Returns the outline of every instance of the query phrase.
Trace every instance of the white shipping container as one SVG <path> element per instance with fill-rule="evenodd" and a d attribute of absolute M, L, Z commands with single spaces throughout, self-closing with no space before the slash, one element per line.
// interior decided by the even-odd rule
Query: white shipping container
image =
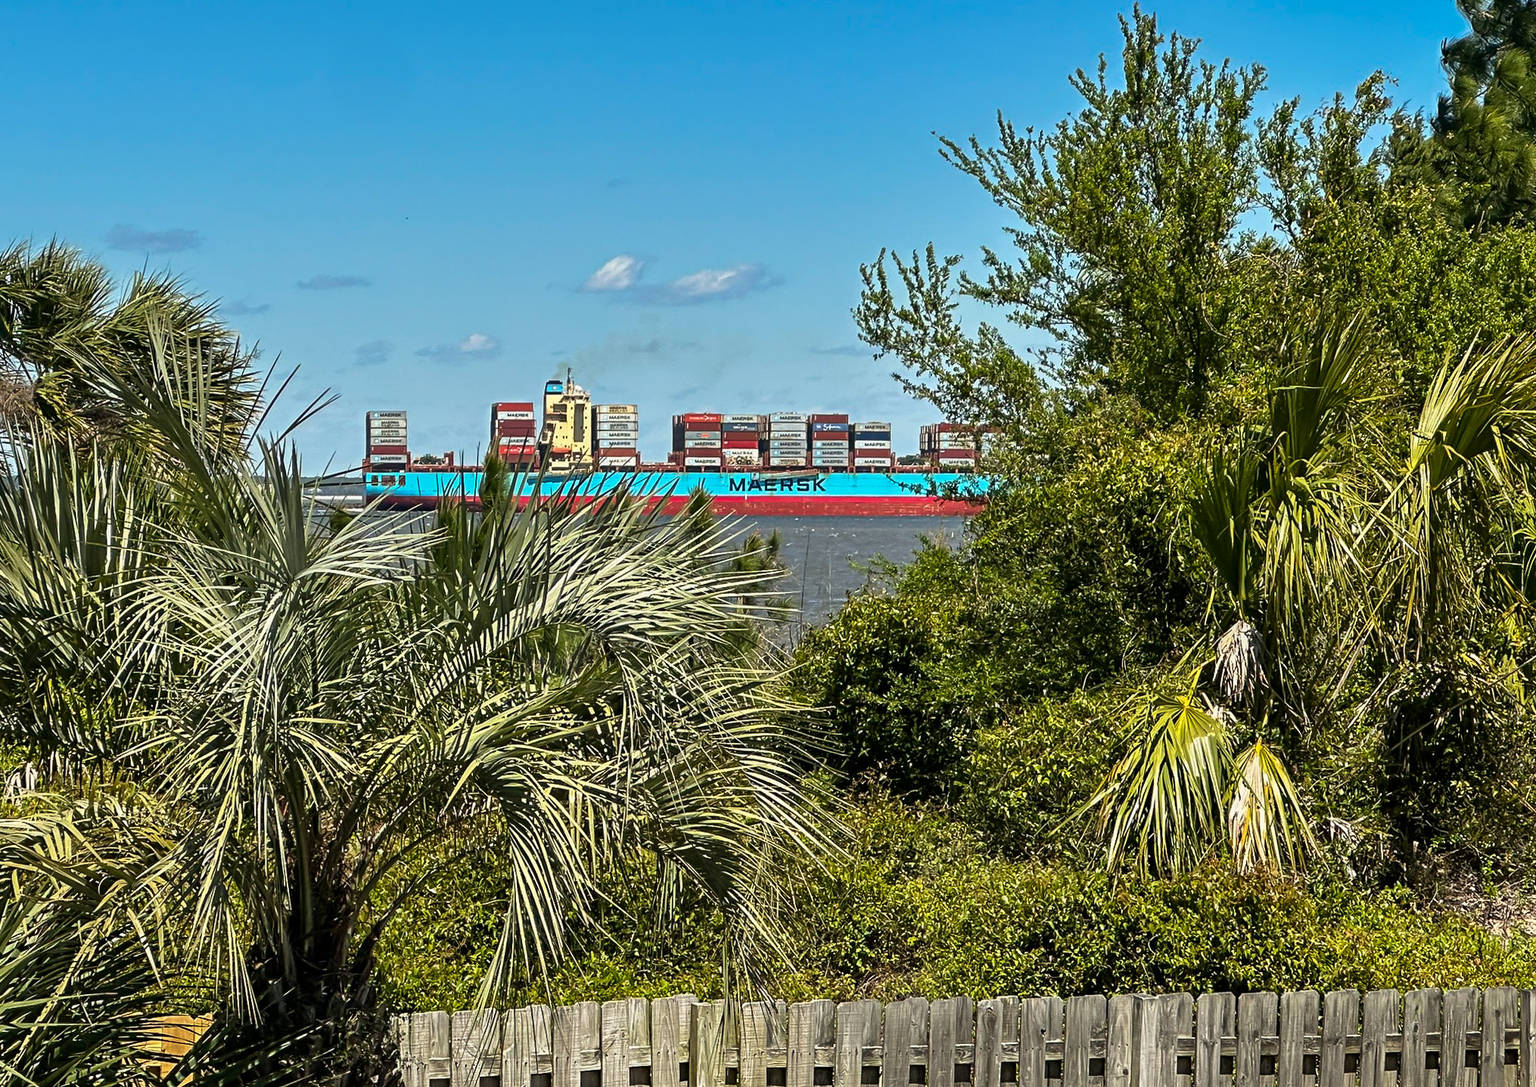
<path fill-rule="evenodd" d="M 599 404 L 594 407 L 598 415 L 632 415 L 637 414 L 637 406 L 633 404 Z"/>
<path fill-rule="evenodd" d="M 722 416 L 722 423 L 733 423 L 740 424 L 744 423 L 757 424 L 759 420 L 758 416 L 754 414 L 727 414 Z"/>
<path fill-rule="evenodd" d="M 369 457 L 370 465 L 374 467 L 387 466 L 404 466 L 408 464 L 408 458 L 404 455 L 379 455 Z"/>
<path fill-rule="evenodd" d="M 375 410 L 366 413 L 367 418 L 371 420 L 376 419 L 398 419 L 403 420 L 407 417 L 407 412 L 403 410 Z"/>
<path fill-rule="evenodd" d="M 855 440 L 854 447 L 857 450 L 890 450 L 892 443 L 888 440 L 863 439 Z"/>
<path fill-rule="evenodd" d="M 717 439 L 705 438 L 693 438 L 685 440 L 684 447 L 688 449 L 699 448 L 703 448 L 707 449 L 720 448 L 720 441 Z"/>
<path fill-rule="evenodd" d="M 859 457 L 854 459 L 854 465 L 857 467 L 886 467 L 894 464 L 894 458 Z"/>
<path fill-rule="evenodd" d="M 801 422 L 809 422 L 809 417 L 806 413 L 790 412 L 775 412 L 768 415 L 770 421 Z"/>
<path fill-rule="evenodd" d="M 698 457 L 687 457 L 683 460 L 686 467 L 720 467 L 722 462 L 720 458 Z"/>
<path fill-rule="evenodd" d="M 867 421 L 852 424 L 854 429 L 865 431 L 879 430 L 890 431 L 892 428 L 892 423 L 884 421 Z"/>

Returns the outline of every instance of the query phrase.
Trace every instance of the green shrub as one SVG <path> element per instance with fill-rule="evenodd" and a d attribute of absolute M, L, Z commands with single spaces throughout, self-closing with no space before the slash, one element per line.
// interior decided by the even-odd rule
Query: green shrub
<path fill-rule="evenodd" d="M 860 854 L 823 887 L 803 940 L 809 969 L 796 980 L 801 989 L 893 999 L 906 995 L 1184 991 L 1513 984 L 1536 982 L 1536 943 L 1523 936 L 1506 942 L 1465 919 L 1418 910 L 1401 892 L 1364 894 L 1343 886 L 1239 876 L 1217 866 L 1175 879 L 1114 881 L 1101 874 L 987 855 L 976 836 L 931 814 L 912 814 L 893 805 L 878 805 L 863 816 Z"/>
<path fill-rule="evenodd" d="M 1117 755 L 1117 742 L 1123 731 L 1123 692 L 1110 690 L 1043 699 L 977 734 L 961 775 L 955 813 L 966 824 L 977 829 L 992 846 L 1012 855 L 1054 854 L 1065 841 L 1071 854 L 1083 857 L 1088 851 L 1081 847 L 1085 825 L 1071 820 L 1094 794 Z"/>
<path fill-rule="evenodd" d="M 976 689 L 976 664 L 960 654 L 953 635 L 962 603 L 944 594 L 894 595 L 867 593 L 853 597 L 830 623 L 809 633 L 798 649 L 806 695 L 825 707 L 839 743 L 843 769 L 855 777 L 873 777 L 901 794 L 933 797 L 947 794 L 987 702 Z"/>

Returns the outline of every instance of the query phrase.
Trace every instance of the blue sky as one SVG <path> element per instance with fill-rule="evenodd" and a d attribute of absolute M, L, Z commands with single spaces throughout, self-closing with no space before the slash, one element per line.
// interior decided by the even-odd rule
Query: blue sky
<path fill-rule="evenodd" d="M 328 387 L 341 397 L 302 437 L 309 464 L 355 462 L 367 408 L 409 408 L 414 450 L 479 449 L 491 399 L 533 399 L 547 376 L 570 365 L 599 400 L 639 403 L 645 453 L 664 454 L 673 411 L 841 410 L 896 422 L 898 450 L 915 449 L 917 424 L 932 420 L 858 344 L 848 312 L 858 296 L 858 266 L 886 246 L 971 252 L 1000 240 L 1001 215 L 975 186 L 938 159 L 932 134 L 988 133 L 1000 108 L 1018 125 L 1049 125 L 1076 106 L 1066 76 L 1120 44 L 1114 17 L 1129 6 L 1088 0 L 1005 3 L 592 3 L 300 4 L 4 2 L 0 54 L 11 90 L 0 169 L 0 240 L 62 238 L 119 271 L 167 267 L 224 303 L 226 317 L 271 358 L 301 366 L 300 395 Z M 1165 28 L 1204 38 L 1206 55 L 1267 66 L 1271 98 L 1300 94 L 1309 106 L 1381 67 L 1410 107 L 1431 108 L 1441 85 L 1437 46 L 1463 29 L 1452 2 L 1181 2 L 1153 5 Z"/>

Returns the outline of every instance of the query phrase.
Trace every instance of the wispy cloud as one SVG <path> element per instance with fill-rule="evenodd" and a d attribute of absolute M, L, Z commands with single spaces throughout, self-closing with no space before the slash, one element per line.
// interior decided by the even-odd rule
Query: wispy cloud
<path fill-rule="evenodd" d="M 873 350 L 865 346 L 856 344 L 848 344 L 822 348 L 811 348 L 812 353 L 820 355 L 837 356 L 862 357 L 872 356 Z"/>
<path fill-rule="evenodd" d="M 116 224 L 106 234 L 106 245 L 115 250 L 155 253 L 172 253 L 198 248 L 203 240 L 199 231 L 183 228 L 148 230 L 125 224 Z"/>
<path fill-rule="evenodd" d="M 455 343 L 440 344 L 420 348 L 416 352 L 417 356 L 445 361 L 495 357 L 500 352 L 501 344 L 496 338 L 484 333 L 476 332 Z"/>
<path fill-rule="evenodd" d="M 298 288 L 308 290 L 325 290 L 366 287 L 371 285 L 371 280 L 364 276 L 344 274 L 333 274 L 321 273 L 296 283 Z"/>
<path fill-rule="evenodd" d="M 589 276 L 582 286 L 582 290 L 589 292 L 613 292 L 626 291 L 636 287 L 646 263 L 639 258 L 626 254 L 620 254 L 607 261 Z"/>
<path fill-rule="evenodd" d="M 630 340 L 621 348 L 629 354 L 656 355 L 696 350 L 701 346 L 698 341 L 673 339 L 660 337 L 651 337 L 644 340 Z"/>
<path fill-rule="evenodd" d="M 393 345 L 389 341 L 381 340 L 374 340 L 359 345 L 355 350 L 354 358 L 357 365 L 362 366 L 378 365 L 388 361 L 393 351 Z"/>
<path fill-rule="evenodd" d="M 251 303 L 242 299 L 237 301 L 221 303 L 219 308 L 222 313 L 228 316 L 258 315 L 267 313 L 271 308 L 271 303 Z"/>
<path fill-rule="evenodd" d="M 632 255 L 620 254 L 610 259 L 588 277 L 580 289 L 593 293 L 607 293 L 640 303 L 664 305 L 686 304 L 733 299 L 776 285 L 781 282 L 759 263 L 742 263 L 720 268 L 703 268 L 658 286 L 641 282 L 647 263 Z"/>
<path fill-rule="evenodd" d="M 774 285 L 774 281 L 761 264 L 745 263 L 726 268 L 714 269 L 707 268 L 678 278 L 663 289 L 669 300 L 677 302 L 694 302 L 735 298 Z"/>

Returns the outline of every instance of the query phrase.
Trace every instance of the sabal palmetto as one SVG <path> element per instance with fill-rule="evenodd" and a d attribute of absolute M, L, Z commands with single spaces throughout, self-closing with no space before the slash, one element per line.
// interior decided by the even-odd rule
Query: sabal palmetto
<path fill-rule="evenodd" d="M 0 420 L 45 431 L 52 437 L 86 444 L 107 434 L 124 439 L 137 418 L 115 393 L 118 388 L 132 390 L 156 377 L 154 358 L 169 334 L 182 352 L 197 355 L 197 369 L 209 378 L 195 389 L 213 400 L 201 410 L 210 442 L 232 452 L 241 447 L 260 399 L 260 387 L 252 381 L 253 352 L 243 349 L 236 335 L 217 320 L 216 303 L 189 293 L 175 278 L 164 274 L 136 274 L 118 295 L 105 268 L 66 245 L 52 243 L 34 248 L 20 243 L 0 251 Z M 106 367 L 117 380 L 105 386 L 91 376 Z"/>
<path fill-rule="evenodd" d="M 58 443 L 36 428 L 15 444 L 14 485 L 0 488 L 0 691 L 10 732 L 76 769 L 60 790 L 110 779 L 153 798 L 172 846 L 157 874 L 166 902 L 183 906 L 181 959 L 220 977 L 238 1014 L 270 1030 L 329 1023 L 325 1046 L 369 1000 L 372 947 L 410 884 L 393 878 L 425 845 L 454 863 L 487 849 L 512 862 L 505 929 L 484 992 L 560 953 L 569 923 L 584 919 L 604 864 L 643 849 L 669 887 L 686 885 L 724 911 L 741 950 L 773 950 L 776 910 L 796 860 L 830 846 L 829 824 L 799 761 L 814 744 L 798 727 L 799 711 L 776 698 L 776 669 L 737 639 L 746 576 L 713 561 L 719 538 L 644 514 L 640 504 L 614 501 L 579 509 L 551 502 L 496 520 L 489 538 L 452 548 L 412 524 L 359 518 L 331 529 L 312 512 L 296 457 L 284 443 L 251 441 L 253 464 L 229 457 L 205 424 L 222 399 L 198 392 L 208 379 L 195 354 L 155 348 L 153 380 L 131 384 L 83 354 L 89 380 L 130 406 L 136 426 L 149 428 L 160 456 Z"/>
<path fill-rule="evenodd" d="M 1193 532 L 1209 556 L 1232 621 L 1191 674 L 1187 695 L 1155 695 L 1133 752 L 1115 767 L 1095 801 L 1113 864 L 1130 859 L 1148 871 L 1187 868 L 1223 846 L 1240 868 L 1295 866 L 1310 847 L 1309 820 L 1281 753 L 1316 715 L 1333 712 L 1350 675 L 1368 651 L 1385 671 L 1372 697 L 1389 700 L 1405 681 L 1391 670 L 1437 651 L 1435 640 L 1525 600 L 1531 521 L 1528 479 L 1536 461 L 1536 341 L 1521 337 L 1473 347 L 1438 372 L 1404 444 L 1393 444 L 1384 433 L 1355 433 L 1377 418 L 1364 410 L 1369 351 L 1358 325 L 1321 322 L 1293 342 L 1275 385 L 1267 431 L 1245 434 L 1235 448 L 1218 449 L 1199 470 L 1190 509 Z M 1234 755 L 1239 732 L 1250 742 Z"/>

